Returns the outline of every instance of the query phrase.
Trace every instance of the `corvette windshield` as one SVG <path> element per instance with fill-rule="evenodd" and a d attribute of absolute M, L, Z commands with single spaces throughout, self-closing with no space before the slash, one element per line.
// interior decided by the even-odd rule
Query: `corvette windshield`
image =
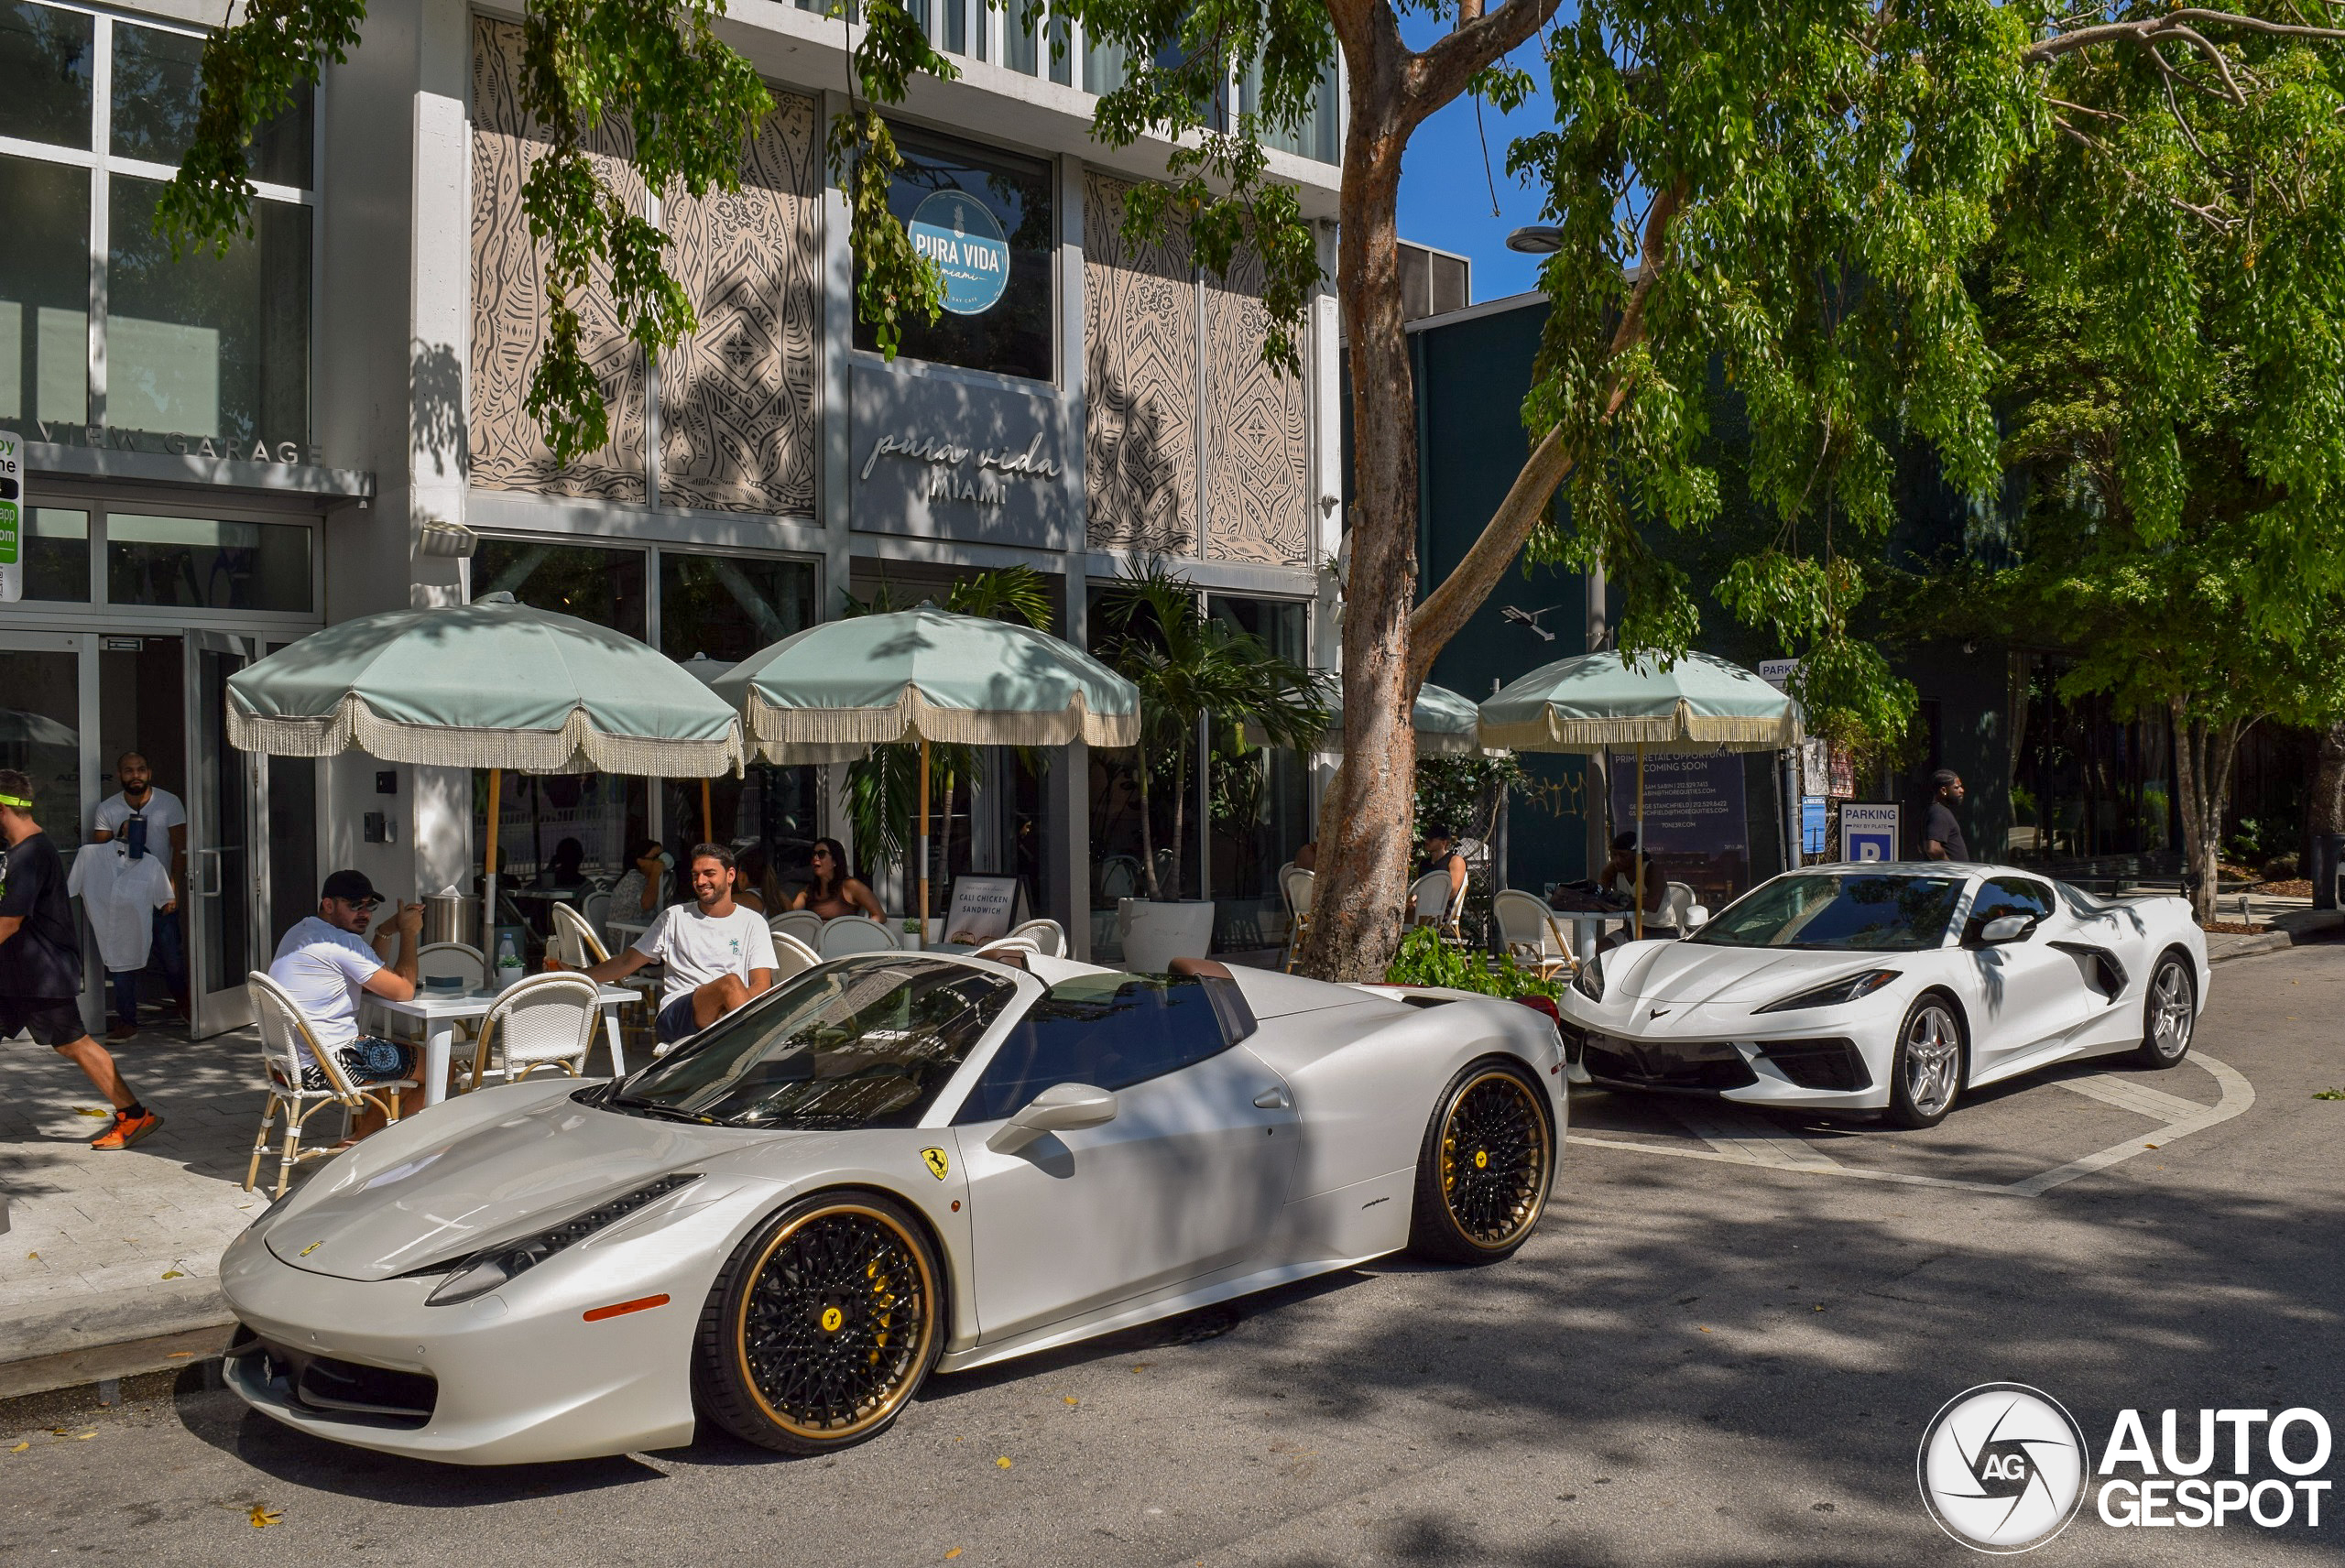
<path fill-rule="evenodd" d="M 605 1104 L 612 1108 L 748 1127 L 822 1130 L 912 1126 L 1017 992 L 1013 981 L 960 964 L 911 955 L 874 955 L 823 965 L 789 981 L 617 1084 Z"/>
<path fill-rule="evenodd" d="M 1941 946 L 1964 885 L 1963 877 L 1855 872 L 1815 872 L 1773 879 L 1735 901 L 1689 940 L 1709 945 L 1865 952 L 1917 951 Z"/>

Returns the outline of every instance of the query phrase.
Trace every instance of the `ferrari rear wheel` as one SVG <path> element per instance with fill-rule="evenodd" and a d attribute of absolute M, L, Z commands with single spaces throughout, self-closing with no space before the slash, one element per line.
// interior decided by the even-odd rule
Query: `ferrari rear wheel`
<path fill-rule="evenodd" d="M 2188 1051 L 2196 1024 L 2196 986 L 2189 960 L 2179 952 L 2170 951 L 2162 955 L 2151 976 L 2144 1002 L 2144 1035 L 2135 1058 L 2143 1066 L 2160 1069 L 2179 1065 Z"/>
<path fill-rule="evenodd" d="M 1944 996 L 1927 992 L 1914 1003 L 1903 1022 L 1891 1067 L 1891 1100 L 1887 1116 L 1896 1126 L 1916 1129 L 1933 1127 L 1945 1119 L 1958 1097 L 1963 1073 L 1964 1051 L 1961 1027 Z"/>
<path fill-rule="evenodd" d="M 1454 1078 L 1437 1101 L 1418 1161 L 1410 1246 L 1419 1256 L 1448 1262 L 1489 1262 L 1509 1257 L 1528 1238 L 1542 1214 L 1556 1166 L 1553 1129 L 1540 1087 L 1525 1070 L 1510 1062 L 1493 1061 L 1472 1064 Z"/>
<path fill-rule="evenodd" d="M 741 1245 L 720 1275 L 701 1314 L 694 1380 L 702 1411 L 736 1436 L 779 1452 L 805 1455 L 846 1446 L 882 1432 L 922 1384 L 942 1349 L 943 1297 L 940 1265 L 921 1227 L 901 1205 L 876 1193 L 835 1193 L 813 1196 L 787 1206 Z"/>

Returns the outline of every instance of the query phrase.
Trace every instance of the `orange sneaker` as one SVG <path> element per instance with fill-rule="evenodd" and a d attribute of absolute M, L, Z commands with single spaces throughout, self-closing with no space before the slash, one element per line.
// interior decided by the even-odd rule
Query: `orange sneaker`
<path fill-rule="evenodd" d="M 136 1116 L 117 1110 L 114 1123 L 106 1133 L 93 1140 L 91 1147 L 93 1150 L 116 1151 L 125 1149 L 159 1127 L 163 1119 L 151 1111 L 143 1111 Z"/>

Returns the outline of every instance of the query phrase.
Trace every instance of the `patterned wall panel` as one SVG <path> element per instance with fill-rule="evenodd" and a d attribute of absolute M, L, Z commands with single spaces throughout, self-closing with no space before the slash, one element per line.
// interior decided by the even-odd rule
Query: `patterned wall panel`
<path fill-rule="evenodd" d="M 1303 379 L 1272 371 L 1260 357 L 1267 315 L 1260 297 L 1262 282 L 1261 263 L 1249 252 L 1240 253 L 1225 281 L 1207 272 L 1204 284 L 1205 404 L 1207 556 L 1213 559 L 1297 566 L 1308 563 L 1308 395 Z"/>
<path fill-rule="evenodd" d="M 665 355 L 660 365 L 660 494 L 663 506 L 812 516 L 814 508 L 820 315 L 817 221 L 822 176 L 814 101 L 776 90 L 777 107 L 750 147 L 738 193 L 666 201 L 662 218 L 672 235 L 671 264 L 701 318 L 693 339 Z"/>
<path fill-rule="evenodd" d="M 610 411 L 613 443 L 566 467 L 555 463 L 524 403 L 545 335 L 541 256 L 530 240 L 521 206 L 521 187 L 547 143 L 519 106 L 522 29 L 507 22 L 474 18 L 470 476 L 473 485 L 642 502 L 646 498 L 645 420 L 648 378 L 642 355 L 620 330 L 600 272 L 579 306 L 586 356 L 601 383 Z M 622 127 L 600 131 L 588 147 L 601 172 L 640 210 L 644 191 L 630 165 L 631 134 Z"/>
<path fill-rule="evenodd" d="M 1094 548 L 1129 548 L 1194 555 L 1197 540 L 1197 459 L 1195 428 L 1198 362 L 1196 294 L 1185 234 L 1135 252 L 1120 236 L 1126 183 L 1087 173 L 1085 194 L 1085 481 L 1088 541 Z"/>

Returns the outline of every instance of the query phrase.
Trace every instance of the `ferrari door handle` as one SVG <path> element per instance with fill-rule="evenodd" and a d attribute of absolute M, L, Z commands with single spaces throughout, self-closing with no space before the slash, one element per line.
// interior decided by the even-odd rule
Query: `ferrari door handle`
<path fill-rule="evenodd" d="M 1290 1108 L 1292 1103 L 1291 1095 L 1283 1085 L 1275 1085 L 1257 1094 L 1251 1103 L 1258 1108 L 1268 1109 L 1282 1109 Z"/>

